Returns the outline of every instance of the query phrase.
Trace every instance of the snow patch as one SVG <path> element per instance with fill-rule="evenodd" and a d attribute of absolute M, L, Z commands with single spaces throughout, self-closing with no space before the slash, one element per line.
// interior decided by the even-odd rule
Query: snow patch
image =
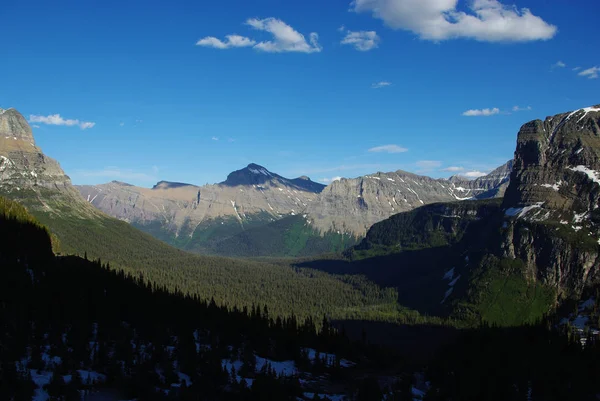
<path fill-rule="evenodd" d="M 570 167 L 567 169 L 574 171 L 583 173 L 587 175 L 589 179 L 596 183 L 600 185 L 600 180 L 599 173 L 596 171 L 588 168 L 588 167 L 581 165 L 579 165 L 575 167 Z"/>
<path fill-rule="evenodd" d="M 455 269 L 454 267 L 452 268 L 444 274 L 443 279 L 448 280 L 452 280 L 454 276 Z"/>
<path fill-rule="evenodd" d="M 520 218 L 532 210 L 539 208 L 545 203 L 543 202 L 538 202 L 533 205 L 528 206 L 519 208 L 509 208 L 505 211 L 505 215 L 511 217 L 517 216 L 517 218 Z"/>
<path fill-rule="evenodd" d="M 559 191 L 560 187 L 562 184 L 562 180 L 560 180 L 560 181 L 554 184 L 541 184 L 542 187 L 549 188 L 553 189 L 555 191 Z"/>

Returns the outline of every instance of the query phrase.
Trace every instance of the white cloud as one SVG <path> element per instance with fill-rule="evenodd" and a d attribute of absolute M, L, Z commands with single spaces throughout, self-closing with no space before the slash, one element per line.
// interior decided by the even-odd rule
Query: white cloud
<path fill-rule="evenodd" d="M 390 144 L 388 145 L 384 145 L 375 147 L 368 149 L 368 152 L 381 153 L 401 153 L 406 152 L 409 150 L 408 149 L 395 144 Z"/>
<path fill-rule="evenodd" d="M 418 161 L 415 163 L 419 168 L 424 169 L 428 169 L 426 170 L 437 168 L 441 166 L 442 162 L 441 161 L 427 160 L 420 160 L 422 161 Z"/>
<path fill-rule="evenodd" d="M 578 73 L 579 76 L 588 77 L 586 78 L 593 79 L 597 79 L 599 76 L 600 71 L 600 67 L 595 66 L 582 71 Z"/>
<path fill-rule="evenodd" d="M 49 125 L 68 126 L 79 126 L 83 130 L 95 127 L 95 122 L 89 122 L 81 121 L 77 119 L 66 119 L 62 118 L 58 113 L 53 115 L 44 116 L 34 115 L 30 115 L 29 121 L 32 123 L 40 123 Z"/>
<path fill-rule="evenodd" d="M 578 66 L 576 67 L 575 67 L 571 70 L 573 71 L 577 71 L 581 69 L 582 68 Z"/>
<path fill-rule="evenodd" d="M 449 172 L 456 172 L 463 171 L 464 169 L 464 167 L 455 166 L 452 166 L 442 169 L 442 171 Z"/>
<path fill-rule="evenodd" d="M 490 116 L 495 115 L 500 113 L 500 110 L 497 108 L 488 109 L 490 108 L 484 108 L 486 109 L 474 109 L 468 110 L 462 113 L 463 116 Z"/>
<path fill-rule="evenodd" d="M 209 36 L 201 39 L 195 44 L 199 46 L 223 49 L 247 47 L 251 47 L 257 50 L 274 53 L 287 52 L 294 52 L 311 53 L 320 52 L 322 49 L 318 42 L 318 33 L 310 33 L 308 41 L 305 36 L 281 20 L 276 18 L 268 18 L 262 19 L 252 18 L 247 20 L 245 24 L 257 30 L 267 32 L 273 36 L 272 40 L 258 42 L 254 39 L 238 35 L 226 35 L 224 41 L 215 37 Z"/>
<path fill-rule="evenodd" d="M 527 111 L 531 111 L 532 109 L 532 107 L 530 106 L 525 107 L 521 107 L 517 105 L 518 106 L 514 106 L 512 109 L 513 112 Z"/>
<path fill-rule="evenodd" d="M 465 38 L 489 42 L 523 42 L 537 40 L 548 40 L 555 36 L 558 27 L 549 24 L 526 8 L 519 9 L 515 6 L 504 5 L 497 0 L 475 0 L 469 1 L 470 12 L 459 11 L 457 7 L 460 0 L 354 0 L 351 4 L 351 10 L 357 12 L 371 12 L 374 17 L 381 19 L 391 28 L 407 30 L 416 33 L 421 39 L 437 41 L 460 38 Z"/>
<path fill-rule="evenodd" d="M 41 127 L 38 125 L 34 125 L 36 124 L 32 125 L 32 128 L 36 128 L 37 129 Z"/>
<path fill-rule="evenodd" d="M 469 178 L 476 178 L 481 177 L 487 175 L 487 173 L 479 171 L 470 171 L 460 175 Z"/>
<path fill-rule="evenodd" d="M 120 122 L 119 125 L 120 126 L 122 127 L 126 124 L 124 122 Z"/>
<path fill-rule="evenodd" d="M 220 139 L 218 137 L 214 136 L 211 138 L 213 141 L 217 141 Z"/>
<path fill-rule="evenodd" d="M 255 49 L 267 52 L 298 52 L 309 53 L 320 52 L 322 49 L 318 42 L 318 34 L 313 32 L 309 34 L 309 42 L 303 35 L 281 20 L 275 18 L 255 19 L 246 20 L 246 24 L 258 30 L 267 32 L 273 35 L 273 41 L 265 41 L 258 43 L 254 46 Z"/>
<path fill-rule="evenodd" d="M 553 64 L 552 68 L 565 68 L 566 66 L 566 65 L 563 61 L 559 61 L 554 64 Z"/>
<path fill-rule="evenodd" d="M 355 49 L 361 51 L 368 51 L 378 47 L 379 41 L 380 43 L 380 38 L 375 31 L 348 31 L 344 31 L 347 35 L 342 39 L 341 44 L 350 45 L 354 46 Z"/>
<path fill-rule="evenodd" d="M 224 49 L 254 46 L 257 42 L 249 38 L 238 35 L 226 35 L 225 39 L 227 40 L 223 41 L 215 37 L 206 37 L 198 41 L 195 45 L 206 47 L 211 47 L 219 49 Z"/>
<path fill-rule="evenodd" d="M 322 178 L 318 180 L 321 182 L 326 183 L 330 183 L 341 180 L 344 177 L 338 176 L 330 178 Z"/>
<path fill-rule="evenodd" d="M 118 167 L 114 167 L 110 166 L 100 170 L 77 170 L 70 174 L 68 174 L 74 178 L 100 178 L 114 180 L 134 180 L 142 182 L 156 182 L 157 178 L 156 175 L 159 169 L 152 167 L 152 173 L 140 172 L 128 169 L 122 169 Z"/>
<path fill-rule="evenodd" d="M 371 88 L 376 89 L 387 87 L 392 85 L 392 83 L 388 81 L 381 81 L 379 82 L 373 83 L 371 86 Z"/>

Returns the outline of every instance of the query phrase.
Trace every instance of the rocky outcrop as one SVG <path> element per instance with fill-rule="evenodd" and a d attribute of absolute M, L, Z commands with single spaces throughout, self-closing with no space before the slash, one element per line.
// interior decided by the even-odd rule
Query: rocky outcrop
<path fill-rule="evenodd" d="M 0 189 L 4 192 L 12 192 L 35 188 L 56 189 L 62 191 L 73 191 L 69 178 L 55 160 L 47 156 L 36 146 L 31 129 L 25 118 L 15 109 L 0 110 Z"/>
<path fill-rule="evenodd" d="M 600 280 L 600 260 L 599 256 L 600 232 L 598 207 L 600 203 L 600 106 L 594 106 L 526 123 L 519 132 L 511 181 L 505 195 L 503 205 L 508 222 L 505 228 L 501 252 L 503 256 L 523 260 L 526 264 L 529 274 L 556 288 L 559 293 L 577 297 L 585 287 Z"/>
<path fill-rule="evenodd" d="M 309 209 L 307 219 L 313 227 L 322 232 L 332 231 L 349 234 L 359 237 L 364 235 L 372 225 L 398 213 L 408 211 L 432 203 L 458 201 L 473 199 L 484 199 L 502 196 L 509 179 L 509 173 L 512 166 L 511 160 L 488 175 L 472 180 L 456 176 L 446 179 L 435 179 L 402 171 L 375 174 L 351 179 L 342 179 L 333 183 L 326 187 Z"/>
<path fill-rule="evenodd" d="M 525 124 L 519 132 L 514 167 L 511 178 L 511 184 L 506 193 L 504 204 L 506 208 L 517 208 L 535 205 L 541 205 L 536 213 L 550 212 L 550 216 L 578 224 L 589 219 L 598 206 L 600 195 L 600 105 L 549 117 L 545 121 L 537 120 Z M 572 217 L 584 213 L 582 217 Z"/>
<path fill-rule="evenodd" d="M 452 297 L 467 297 L 471 302 L 478 303 L 476 294 L 489 296 L 488 301 L 495 299 L 494 291 L 505 287 L 509 276 L 521 281 L 519 287 L 523 294 L 535 294 L 537 284 L 554 293 L 554 303 L 567 298 L 579 299 L 587 288 L 600 284 L 600 109 L 599 105 L 534 121 L 523 125 L 518 135 L 514 164 L 504 198 L 500 200 L 484 200 L 428 205 L 413 211 L 399 214 L 373 226 L 360 244 L 347 253 L 350 257 L 359 258 L 410 251 L 434 252 L 442 248 L 444 257 L 428 265 L 425 260 L 418 268 L 433 271 L 440 268 L 462 278 L 462 292 L 449 288 L 443 299 L 450 304 Z M 503 179 L 509 168 L 501 168 L 487 178 L 493 185 L 504 184 Z M 398 266 L 385 266 L 394 270 Z M 495 284 L 490 284 L 492 276 Z"/>

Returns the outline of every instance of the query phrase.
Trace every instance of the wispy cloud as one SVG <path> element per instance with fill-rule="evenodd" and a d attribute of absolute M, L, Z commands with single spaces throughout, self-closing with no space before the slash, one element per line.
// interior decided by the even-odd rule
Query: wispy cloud
<path fill-rule="evenodd" d="M 531 111 L 532 109 L 532 107 L 531 106 L 521 107 L 517 105 L 518 106 L 513 106 L 512 111 L 514 112 L 527 111 Z"/>
<path fill-rule="evenodd" d="M 238 35 L 226 35 L 225 42 L 215 37 L 206 37 L 198 41 L 195 45 L 206 47 L 211 47 L 219 49 L 224 49 L 244 47 L 250 47 L 255 45 L 257 42 L 249 38 Z"/>
<path fill-rule="evenodd" d="M 89 122 L 81 121 L 78 119 L 65 119 L 58 114 L 53 115 L 44 116 L 38 115 L 30 115 L 29 122 L 34 123 L 39 123 L 48 125 L 67 126 L 77 126 L 83 130 L 95 127 L 95 122 Z"/>
<path fill-rule="evenodd" d="M 141 172 L 128 169 L 123 169 L 114 166 L 110 166 L 99 170 L 76 170 L 69 175 L 73 178 L 80 178 L 84 179 L 89 178 L 102 178 L 108 180 L 117 180 L 121 181 L 134 180 L 140 182 L 156 182 L 157 178 L 158 168 L 154 165 L 151 172 Z"/>
<path fill-rule="evenodd" d="M 442 171 L 447 172 L 459 172 L 464 170 L 464 167 L 456 166 L 449 166 L 451 167 L 447 167 L 443 169 L 442 170 Z"/>
<path fill-rule="evenodd" d="M 578 71 L 582 68 L 578 66 L 576 67 L 575 67 L 571 70 L 574 71 Z"/>
<path fill-rule="evenodd" d="M 476 171 L 471 171 L 464 173 L 461 174 L 461 176 L 474 179 L 475 178 L 481 177 L 487 175 L 487 173 L 475 170 Z"/>
<path fill-rule="evenodd" d="M 334 176 L 336 177 L 328 178 L 322 178 L 317 181 L 319 181 L 325 183 L 332 183 L 332 182 L 341 180 L 344 177 L 338 176 Z"/>
<path fill-rule="evenodd" d="M 578 73 L 579 76 L 588 77 L 586 78 L 593 79 L 597 79 L 599 76 L 600 71 L 600 67 L 596 66 L 595 66 L 582 71 Z"/>
<path fill-rule="evenodd" d="M 557 61 L 556 63 L 552 65 L 552 68 L 565 68 L 566 66 L 566 64 L 562 61 Z"/>
<path fill-rule="evenodd" d="M 375 147 L 368 149 L 368 152 L 379 153 L 401 153 L 406 152 L 409 150 L 408 149 L 395 144 L 390 144 L 388 145 L 384 145 Z"/>
<path fill-rule="evenodd" d="M 436 41 L 463 38 L 467 38 L 485 42 L 522 42 L 551 39 L 557 33 L 557 27 L 546 22 L 541 18 L 535 15 L 527 8 L 519 9 L 515 6 L 502 4 L 499 0 L 474 0 L 469 3 L 470 12 L 457 10 L 458 1 L 452 0 L 419 1 L 415 0 L 353 0 L 351 4 L 351 10 L 358 12 L 370 12 L 374 17 L 382 20 L 393 29 L 401 29 L 410 31 L 418 35 L 422 39 Z"/>
<path fill-rule="evenodd" d="M 371 88 L 376 89 L 387 87 L 392 85 L 392 83 L 388 81 L 381 81 L 379 82 L 373 83 L 371 86 Z"/>
<path fill-rule="evenodd" d="M 211 139 L 214 141 L 219 141 L 219 138 L 215 136 L 214 135 Z"/>
<path fill-rule="evenodd" d="M 356 50 L 363 51 L 368 51 L 377 48 L 381 39 L 375 31 L 354 31 L 346 30 L 344 27 L 340 28 L 342 32 L 345 32 L 345 37 L 341 40 L 341 44 L 348 45 L 352 45 Z"/>
<path fill-rule="evenodd" d="M 126 124 L 124 122 L 120 122 L 119 125 L 120 126 L 122 127 Z"/>
<path fill-rule="evenodd" d="M 487 108 L 483 109 L 471 109 L 466 111 L 461 114 L 464 116 L 490 116 L 495 115 L 500 113 L 500 109 L 498 108 Z"/>
<path fill-rule="evenodd" d="M 251 18 L 244 23 L 258 31 L 269 32 L 272 36 L 272 40 L 258 42 L 251 38 L 238 35 L 225 35 L 225 41 L 212 36 L 209 36 L 201 39 L 195 44 L 199 46 L 223 49 L 250 47 L 260 51 L 273 53 L 290 52 L 312 53 L 319 52 L 323 49 L 319 44 L 318 39 L 318 34 L 314 32 L 309 34 L 308 40 L 299 32 L 281 20 L 276 18 L 267 18 L 263 19 Z"/>

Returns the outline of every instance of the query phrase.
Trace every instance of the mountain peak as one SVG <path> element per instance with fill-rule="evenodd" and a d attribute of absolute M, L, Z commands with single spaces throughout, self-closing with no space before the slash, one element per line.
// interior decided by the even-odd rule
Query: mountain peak
<path fill-rule="evenodd" d="M 179 188 L 188 186 L 192 186 L 192 184 L 177 182 L 172 182 L 166 181 L 162 180 L 164 181 L 160 181 L 155 185 L 154 185 L 152 189 L 154 190 L 159 189 L 166 189 Z"/>
<path fill-rule="evenodd" d="M 518 135 L 514 167 L 511 177 L 511 182 L 504 199 L 504 207 L 515 208 L 534 205 L 541 205 L 552 214 L 563 212 L 590 213 L 600 205 L 600 196 L 597 189 L 600 166 L 600 141 L 597 134 L 600 130 L 600 105 L 547 117 L 544 121 L 535 120 L 523 125 Z"/>
<path fill-rule="evenodd" d="M 261 174 L 267 176 L 273 176 L 273 174 L 269 170 L 264 167 L 254 163 L 250 163 L 246 168 L 252 173 L 255 174 Z"/>
<path fill-rule="evenodd" d="M 27 121 L 18 111 L 13 108 L 5 109 L 0 109 L 0 138 L 5 139 L 14 139 L 26 141 L 30 143 L 34 143 L 32 131 Z"/>

